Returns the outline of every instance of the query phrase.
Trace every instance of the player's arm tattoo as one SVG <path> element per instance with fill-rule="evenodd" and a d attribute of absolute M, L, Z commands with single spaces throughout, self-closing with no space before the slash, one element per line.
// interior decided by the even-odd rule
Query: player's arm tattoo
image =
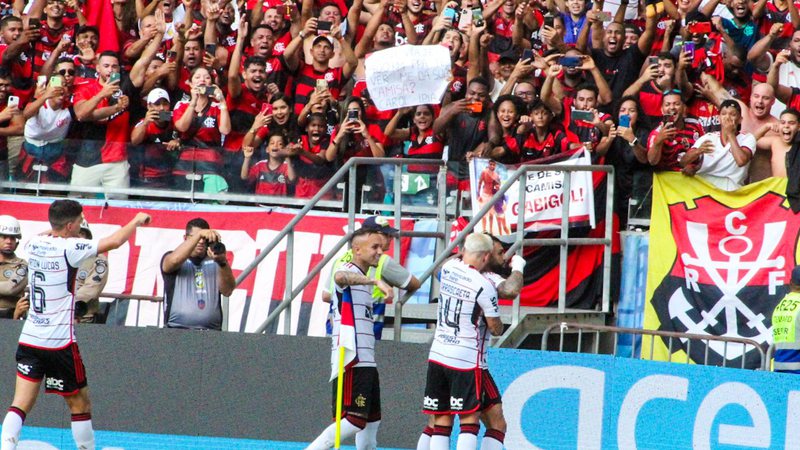
<path fill-rule="evenodd" d="M 374 285 L 375 281 L 365 275 L 353 272 L 347 271 L 340 271 L 335 273 L 335 282 L 340 286 L 367 285 Z"/>
<path fill-rule="evenodd" d="M 514 299 L 521 291 L 523 284 L 523 277 L 522 272 L 512 271 L 510 276 L 506 278 L 503 282 L 499 283 L 497 287 L 498 297 L 505 299 Z"/>

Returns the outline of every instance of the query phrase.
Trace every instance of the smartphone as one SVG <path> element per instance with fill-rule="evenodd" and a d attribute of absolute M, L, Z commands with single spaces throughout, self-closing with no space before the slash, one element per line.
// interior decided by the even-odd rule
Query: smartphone
<path fill-rule="evenodd" d="M 349 109 L 347 115 L 347 120 L 348 122 L 353 121 L 357 121 L 359 118 L 359 111 L 356 109 Z"/>
<path fill-rule="evenodd" d="M 36 29 L 40 28 L 41 22 L 41 17 L 36 16 L 38 17 L 30 17 L 29 20 L 28 25 L 29 29 Z"/>
<path fill-rule="evenodd" d="M 332 26 L 332 22 L 326 21 L 318 21 L 317 28 L 317 34 L 320 35 L 330 34 L 330 33 Z"/>
<path fill-rule="evenodd" d="M 712 26 L 711 22 L 699 22 L 688 25 L 689 32 L 693 34 L 710 34 L 712 30 Z"/>
<path fill-rule="evenodd" d="M 619 127 L 631 128 L 630 127 L 630 116 L 626 114 L 627 115 L 620 115 L 619 118 Z"/>
<path fill-rule="evenodd" d="M 656 65 L 656 67 L 659 63 L 659 57 L 657 56 L 650 56 L 648 60 L 648 65 L 653 66 L 651 65 Z"/>
<path fill-rule="evenodd" d="M 19 107 L 19 103 L 20 101 L 19 97 L 15 96 L 11 95 L 13 96 L 8 96 L 7 104 L 8 108 Z"/>
<path fill-rule="evenodd" d="M 467 108 L 472 112 L 478 114 L 482 113 L 483 109 L 483 103 L 479 102 L 475 102 L 467 104 Z"/>
<path fill-rule="evenodd" d="M 451 23 L 455 21 L 456 15 L 456 10 L 452 8 L 445 8 L 445 9 L 443 13 L 443 17 L 451 20 Z"/>
<path fill-rule="evenodd" d="M 534 58 L 532 49 L 524 49 L 522 53 L 521 60 L 531 60 Z"/>
<path fill-rule="evenodd" d="M 168 50 L 166 53 L 166 62 L 168 63 L 175 62 L 177 57 L 177 52 L 173 50 Z"/>
<path fill-rule="evenodd" d="M 172 120 L 173 115 L 172 111 L 159 111 L 158 114 L 158 120 L 163 122 L 167 122 Z"/>
<path fill-rule="evenodd" d="M 109 83 L 119 83 L 121 79 L 121 76 L 119 72 L 112 72 L 109 76 Z"/>
<path fill-rule="evenodd" d="M 463 30 L 468 29 L 472 25 L 473 17 L 469 11 L 465 10 L 460 14 L 458 25 L 458 29 Z"/>
<path fill-rule="evenodd" d="M 683 46 L 683 51 L 686 52 L 690 53 L 690 56 L 693 60 L 694 56 L 695 46 L 694 42 L 685 42 Z"/>
<path fill-rule="evenodd" d="M 472 10 L 472 20 L 475 26 L 477 27 L 481 27 L 485 25 L 484 19 L 483 17 L 482 10 L 479 8 L 475 8 L 473 9 Z"/>
<path fill-rule="evenodd" d="M 605 11 L 602 11 L 597 14 L 598 19 L 604 22 L 609 22 L 613 19 L 610 13 Z"/>
<path fill-rule="evenodd" d="M 45 75 L 39 75 L 37 78 L 37 86 L 40 87 L 45 87 L 47 83 L 48 77 Z"/>
<path fill-rule="evenodd" d="M 215 58 L 217 45 L 215 44 L 208 44 L 206 45 L 205 46 L 205 52 L 209 55 Z"/>
<path fill-rule="evenodd" d="M 273 106 L 269 103 L 265 103 L 263 104 L 262 105 L 261 112 L 259 113 L 263 114 L 270 115 L 273 113 Z"/>
<path fill-rule="evenodd" d="M 214 97 L 216 94 L 216 88 L 213 86 L 206 86 L 205 89 L 204 95 L 208 97 Z"/>
<path fill-rule="evenodd" d="M 581 66 L 581 58 L 578 56 L 564 56 L 559 59 L 559 64 L 565 67 L 575 68 Z"/>
<path fill-rule="evenodd" d="M 592 122 L 594 119 L 594 115 L 591 111 L 577 110 L 572 110 L 572 120 L 579 120 L 587 122 Z"/>
<path fill-rule="evenodd" d="M 326 90 L 328 88 L 328 84 L 327 80 L 323 79 L 317 79 L 316 82 L 316 90 L 319 92 Z"/>
<path fill-rule="evenodd" d="M 552 28 L 554 28 L 554 21 L 555 17 L 551 15 L 548 14 L 543 16 L 543 25 Z"/>
<path fill-rule="evenodd" d="M 63 86 L 61 77 L 53 77 L 51 78 L 50 79 L 50 85 L 54 87 L 61 87 Z"/>

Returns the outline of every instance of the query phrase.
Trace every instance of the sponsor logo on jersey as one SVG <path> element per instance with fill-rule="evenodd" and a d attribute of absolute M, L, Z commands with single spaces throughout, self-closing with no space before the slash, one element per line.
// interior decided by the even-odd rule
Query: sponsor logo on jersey
<path fill-rule="evenodd" d="M 80 250 L 84 250 L 91 244 L 84 243 L 76 243 L 75 246 L 76 250 L 82 251 Z"/>
<path fill-rule="evenodd" d="M 463 398 L 459 398 L 451 397 L 450 400 L 450 406 L 452 410 L 462 410 L 464 406 L 464 402 Z"/>
<path fill-rule="evenodd" d="M 52 389 L 62 391 L 64 390 L 64 381 L 60 379 L 57 379 L 53 377 L 47 377 L 46 380 L 46 388 L 48 389 Z"/>

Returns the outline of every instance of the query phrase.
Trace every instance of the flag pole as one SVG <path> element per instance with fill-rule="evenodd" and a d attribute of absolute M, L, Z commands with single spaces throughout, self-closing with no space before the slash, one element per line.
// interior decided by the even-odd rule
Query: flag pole
<path fill-rule="evenodd" d="M 337 386 L 336 417 L 335 439 L 334 448 L 339 450 L 341 442 L 341 424 L 343 404 L 343 385 L 344 369 L 345 347 L 341 345 L 339 347 L 338 369 Z"/>

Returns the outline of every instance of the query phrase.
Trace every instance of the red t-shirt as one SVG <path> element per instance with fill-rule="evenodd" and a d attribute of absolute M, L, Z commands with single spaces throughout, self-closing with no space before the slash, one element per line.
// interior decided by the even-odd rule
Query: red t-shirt
<path fill-rule="evenodd" d="M 255 193 L 261 195 L 266 195 L 285 196 L 287 193 L 287 186 L 289 182 L 287 164 L 283 163 L 276 169 L 270 169 L 268 160 L 260 160 L 248 170 L 248 183 L 255 183 Z"/>
<path fill-rule="evenodd" d="M 99 149 L 84 145 L 79 153 L 77 164 L 84 167 L 102 163 L 110 163 L 128 160 L 127 144 L 130 140 L 130 115 L 127 110 L 112 116 L 104 121 L 94 122 L 90 124 L 84 124 L 80 128 L 83 139 L 98 141 L 103 143 Z M 73 101 L 76 107 L 83 102 L 92 98 L 101 91 L 102 87 L 97 78 L 79 87 L 74 94 Z M 104 98 L 97 104 L 97 109 L 103 108 L 110 105 L 110 98 Z"/>
<path fill-rule="evenodd" d="M 695 141 L 705 133 L 698 121 L 692 118 L 687 118 L 683 120 L 685 124 L 683 129 L 678 130 L 676 136 L 671 140 L 665 141 L 662 145 L 662 151 L 661 159 L 655 167 L 656 170 L 667 170 L 680 171 L 681 168 L 678 162 L 681 154 L 686 152 L 693 146 Z M 647 145 L 648 151 L 652 149 L 655 139 L 661 129 L 661 124 L 649 134 Z"/>
<path fill-rule="evenodd" d="M 220 111 L 218 103 L 212 102 L 207 108 L 203 115 L 195 117 L 192 124 L 188 130 L 179 134 L 179 137 L 184 144 L 191 145 L 191 141 L 195 141 L 199 145 L 204 145 L 210 147 L 220 147 L 222 136 L 219 127 L 219 123 Z M 173 123 L 176 123 L 187 111 L 190 102 L 181 101 L 176 104 L 173 114 Z"/>

